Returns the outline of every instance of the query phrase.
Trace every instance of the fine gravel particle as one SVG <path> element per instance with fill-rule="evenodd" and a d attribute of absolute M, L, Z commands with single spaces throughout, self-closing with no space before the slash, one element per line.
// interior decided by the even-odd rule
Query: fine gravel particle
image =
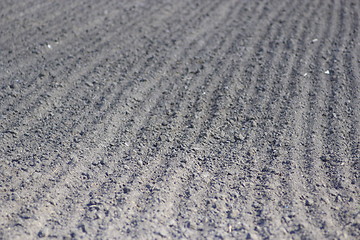
<path fill-rule="evenodd" d="M 314 39 L 310 42 L 314 43 L 318 41 L 319 40 L 315 38 L 316 39 Z"/>

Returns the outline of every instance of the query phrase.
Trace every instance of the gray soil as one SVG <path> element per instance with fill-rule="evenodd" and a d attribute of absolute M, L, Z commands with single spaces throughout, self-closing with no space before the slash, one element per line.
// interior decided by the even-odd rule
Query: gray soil
<path fill-rule="evenodd" d="M 360 171 L 360 26 L 360 2 L 356 0 L 185 0 L 181 1 L 159 0 L 109 0 L 105 1 L 85 0 L 1 0 L 0 8 L 0 239 L 317 239 L 360 239 L 359 175 Z"/>

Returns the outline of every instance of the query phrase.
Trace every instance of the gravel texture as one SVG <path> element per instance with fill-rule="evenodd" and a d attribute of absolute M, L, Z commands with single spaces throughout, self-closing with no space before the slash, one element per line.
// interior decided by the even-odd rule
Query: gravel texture
<path fill-rule="evenodd" d="M 359 175 L 360 171 L 360 31 L 360 2 L 356 0 L 172 0 L 86 0 L 2 0 L 0 7 L 0 239 L 267 239 L 360 239 Z"/>

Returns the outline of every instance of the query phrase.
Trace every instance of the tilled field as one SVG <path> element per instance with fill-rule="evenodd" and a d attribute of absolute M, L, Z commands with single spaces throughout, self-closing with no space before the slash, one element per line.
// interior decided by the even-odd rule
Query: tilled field
<path fill-rule="evenodd" d="M 252 0 L 187 0 L 181 1 L 159 0 L 109 0 L 105 1 L 65 0 L 48 1 L 42 0 L 16 1 L 2 0 L 0 7 L 0 239 L 311 239 L 360 239 L 359 175 L 360 171 L 360 88 L 360 2 L 356 0 Z"/>

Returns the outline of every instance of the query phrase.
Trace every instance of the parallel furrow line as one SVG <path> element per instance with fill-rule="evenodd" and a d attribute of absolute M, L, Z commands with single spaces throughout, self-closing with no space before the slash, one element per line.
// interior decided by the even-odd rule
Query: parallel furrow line
<path fill-rule="evenodd" d="M 259 187 L 262 188 L 262 186 L 267 186 L 266 182 L 270 179 L 263 178 L 263 173 L 260 172 L 257 178 L 261 178 Z M 254 108 L 259 109 L 260 112 L 264 112 L 264 107 L 265 101 L 263 104 L 259 103 L 260 102 L 256 100 L 251 102 L 258 105 L 256 108 L 254 105 Z M 273 60 L 266 61 L 269 62 L 275 62 L 274 65 L 276 65 L 275 63 L 279 61 L 283 58 L 279 56 L 281 55 L 276 53 L 272 53 L 269 55 L 275 54 L 276 56 L 277 57 Z M 275 95 L 268 101 L 266 105 L 269 106 L 269 104 L 279 97 Z M 267 153 L 260 153 L 259 156 L 262 155 L 266 155 L 259 158 L 264 160 L 268 159 L 266 156 Z M 280 87 L 281 88 L 280 86 L 276 86 L 276 82 L 273 82 L 273 88 L 269 91 L 275 91 L 276 87 Z M 268 74 L 264 72 L 263 74 L 259 72 L 259 76 L 255 78 L 258 78 L 262 75 L 268 76 Z M 270 114 L 273 116 L 274 114 L 274 119 L 276 119 L 278 115 L 278 113 Z M 292 70 L 291 66 L 288 66 L 288 69 L 285 71 L 289 71 Z M 288 28 L 294 30 L 292 29 L 296 28 L 294 25 Z M 268 134 L 267 138 L 272 137 L 273 134 Z M 301 24 L 294 22 L 295 26 L 299 25 Z M 265 114 L 264 118 L 267 118 L 267 114 Z M 259 141 L 259 143 L 262 142 L 261 137 Z M 275 159 L 270 159 L 270 161 L 275 161 Z M 272 122 L 277 122 L 276 120 L 272 120 Z M 267 165 L 271 166 L 271 162 Z M 265 120 L 265 127 L 267 123 Z M 291 63 L 294 60 L 290 60 Z M 229 89 L 233 89 L 230 86 Z M 222 109 L 221 105 L 219 108 Z M 266 146 L 266 143 L 263 145 Z M 306 6 L 307 10 L 308 6 Z M 303 18 L 305 17 L 302 17 L 299 19 Z M 305 22 L 303 22 L 304 26 Z M 276 93 L 272 93 L 272 95 L 274 94 Z M 259 216 L 259 220 L 261 220 L 260 218 Z M 306 18 L 305 18 L 305 19 L 310 20 Z M 270 127 L 269 132 L 271 129 Z M 311 15 L 312 14 L 308 15 L 311 16 Z M 292 34 L 289 35 L 292 36 Z M 263 84 L 262 87 L 264 87 Z M 265 92 L 264 95 L 266 95 Z M 277 111 L 276 108 L 275 111 Z M 281 75 L 283 74 L 278 74 Z M 239 96 L 241 95 L 240 93 Z"/>
<path fill-rule="evenodd" d="M 359 64 L 360 49 L 359 44 L 356 45 L 360 40 L 359 28 L 360 30 L 359 21 L 360 21 L 357 9 L 360 9 L 359 4 L 350 4 L 350 9 L 352 10 L 351 15 L 350 33 L 349 34 L 350 38 L 346 44 L 346 49 L 343 50 L 342 57 L 343 68 L 345 71 L 345 78 L 348 94 L 349 92 L 348 103 L 348 112 L 346 115 L 347 120 L 351 122 L 347 124 L 350 125 L 348 135 L 349 160 L 348 167 L 353 176 L 353 182 L 357 183 L 360 178 L 360 163 L 359 159 L 360 153 L 360 142 L 359 138 L 360 134 L 360 114 L 359 110 L 360 102 L 360 75 L 358 70 L 360 66 Z"/>
<path fill-rule="evenodd" d="M 208 94 L 211 95 L 211 94 L 212 93 Z M 165 166 L 167 166 L 166 163 Z M 185 142 L 185 141 L 184 140 L 184 142 Z"/>
<path fill-rule="evenodd" d="M 70 61 L 64 66 L 62 66 L 51 74 L 55 76 L 60 75 L 64 81 L 61 82 L 62 86 L 62 91 L 60 91 L 52 85 L 43 81 L 50 80 L 46 77 L 39 83 L 32 85 L 23 96 L 23 97 L 15 99 L 17 103 L 15 109 L 7 110 L 17 113 L 18 112 L 20 113 L 26 109 L 25 113 L 20 117 L 16 114 L 13 118 L 24 119 L 30 115 L 34 116 L 41 115 L 40 113 L 35 114 L 34 111 L 42 111 L 40 108 L 42 104 L 42 100 L 45 95 L 45 100 L 50 100 L 53 102 L 64 96 L 70 91 L 74 90 L 80 83 L 74 80 L 89 73 L 97 66 L 103 64 L 110 55 L 113 54 L 111 50 L 106 48 L 111 40 L 115 38 L 119 33 L 124 34 L 124 32 L 131 30 L 135 26 L 145 21 L 149 21 L 147 17 L 151 18 L 152 14 L 160 10 L 165 6 L 161 6 L 154 11 L 149 11 L 149 15 L 143 16 L 141 20 L 137 19 L 133 22 L 130 22 L 125 29 L 118 30 L 113 33 L 106 36 L 99 43 L 92 45 L 90 42 L 88 46 L 93 45 L 91 49 L 101 49 L 101 51 L 97 52 L 95 56 L 92 56 L 91 60 L 87 59 L 81 61 L 85 61 L 85 63 L 77 62 L 77 59 Z M 18 128 L 22 121 L 15 122 L 9 117 L 2 127 L 5 131 L 11 129 Z M 39 84 L 46 84 L 45 87 L 39 87 Z M 76 53 L 76 55 L 81 54 L 81 50 Z M 80 69 L 80 65 L 85 66 Z M 63 72 L 68 69 L 67 73 Z M 131 38 L 126 40 L 131 41 Z M 4 109 L 1 110 L 4 114 Z M 6 106 L 2 107 L 6 109 Z"/>
<path fill-rule="evenodd" d="M 74 1 L 69 2 L 71 3 L 65 3 L 64 7 L 59 9 L 63 10 L 61 11 L 53 11 L 59 8 L 60 3 L 49 1 L 42 4 L 32 4 L 33 7 L 28 8 L 22 12 L 20 20 L 19 18 L 19 14 L 16 15 L 15 19 L 6 19 L 7 21 L 2 25 L 0 25 L 0 29 L 5 32 L 10 32 L 14 33 L 6 36 L 6 38 L 0 38 L 0 46 L 8 46 L 9 44 L 13 44 L 22 39 L 21 35 L 26 37 L 37 27 L 41 26 L 44 22 L 38 19 L 46 20 L 50 22 L 54 19 L 56 19 L 59 15 L 62 16 L 70 9 L 74 6 L 76 7 L 85 4 Z M 26 28 L 22 31 L 24 24 L 28 24 L 32 22 L 30 29 Z M 20 10 L 16 10 L 17 13 Z"/>
<path fill-rule="evenodd" d="M 39 123 L 41 126 L 41 121 Z M 128 80 L 131 81 L 133 79 Z M 60 115 L 61 116 L 61 112 Z M 61 121 L 61 117 L 60 118 Z M 69 116 L 68 115 L 68 117 L 69 117 Z M 71 117 L 71 116 L 70 115 L 70 117 Z M 46 120 L 46 119 L 45 118 L 45 120 Z M 60 163 L 59 162 L 59 164 L 60 164 Z M 51 174 L 51 173 L 50 172 L 50 174 Z M 45 178 L 45 175 L 44 176 Z"/>
<path fill-rule="evenodd" d="M 121 133 L 120 136 L 126 135 L 127 132 L 134 132 L 134 129 L 131 129 L 133 124 L 132 125 L 130 121 L 129 123 L 130 123 L 129 125 L 124 127 L 125 131 L 124 129 L 125 132 Z M 149 114 L 153 114 L 153 111 L 158 108 L 156 107 L 164 101 L 160 100 L 163 98 L 161 98 L 156 101 L 156 105 L 153 107 L 152 107 L 153 110 L 148 110 L 147 110 Z M 172 91 L 168 89 L 171 89 L 175 84 L 171 84 L 165 92 L 172 92 Z M 143 126 L 148 125 L 145 123 L 144 125 L 143 122 L 140 126 L 136 128 L 141 128 L 141 126 Z M 146 96 L 145 100 L 146 99 L 151 99 L 151 96 Z M 134 167 L 131 167 L 132 170 L 135 171 Z M 113 145 L 117 145 L 120 143 L 118 142 L 115 144 Z M 208 44 L 204 44 L 204 46 L 208 46 Z M 140 131 L 139 130 L 139 129 L 135 131 L 136 132 Z M 112 149 L 112 152 L 116 150 L 114 149 Z M 216 24 L 219 25 L 224 25 L 222 24 Z M 198 55 L 200 54 L 195 54 L 195 56 Z M 104 188 L 100 188 L 100 190 L 102 189 Z M 200 51 L 203 50 L 202 48 Z M 145 168 L 148 169 L 148 167 Z M 193 54 L 195 53 L 190 53 Z M 156 93 L 155 96 L 157 95 Z M 206 34 L 205 32 L 204 34 Z M 154 95 L 153 93 L 152 95 Z M 153 102 L 152 100 L 151 102 Z M 122 151 L 124 151 L 123 149 Z"/>
<path fill-rule="evenodd" d="M 325 68 L 321 58 L 329 47 L 329 43 L 328 39 L 333 40 L 335 35 L 334 28 L 339 23 L 336 21 L 337 17 L 337 12 L 339 12 L 339 1 L 333 2 L 327 7 L 331 9 L 325 19 L 326 21 L 322 30 L 323 34 L 318 48 L 314 50 L 314 54 L 310 66 L 314 67 L 313 71 L 311 72 L 313 81 L 310 84 L 307 112 L 305 113 L 306 119 L 303 138 L 305 142 L 303 171 L 305 182 L 305 186 L 310 195 L 316 203 L 327 200 L 329 194 L 324 187 L 331 186 L 331 179 L 328 178 L 326 172 L 324 172 L 324 166 L 326 168 L 320 161 L 326 139 L 323 136 L 324 133 L 322 129 L 326 126 L 324 116 L 319 113 L 329 111 L 326 108 L 326 97 L 325 93 L 326 89 L 326 84 L 323 79 L 326 79 L 325 72 Z M 328 205 L 318 204 L 319 208 L 306 211 L 307 217 L 311 223 L 319 232 L 324 238 L 330 237 L 332 233 L 326 232 L 322 229 L 324 224 L 331 224 L 331 222 L 326 222 L 326 218 L 321 218 L 321 213 L 326 213 L 327 216 L 331 216 L 331 210 Z M 323 185 L 313 182 L 314 176 L 319 179 L 323 179 Z"/>
<path fill-rule="evenodd" d="M 111 20 L 111 17 L 123 15 L 119 11 L 111 6 L 108 6 L 107 2 L 103 1 L 97 2 L 97 4 L 92 5 L 91 9 L 85 10 L 84 5 L 91 3 L 82 3 L 74 4 L 77 1 L 72 1 L 73 4 L 68 4 L 61 11 L 57 11 L 56 14 L 51 14 L 51 18 L 46 20 L 46 34 L 41 35 L 42 42 L 39 44 L 51 43 L 52 48 L 60 49 L 63 51 L 62 46 L 66 46 L 67 43 L 73 43 L 73 39 L 83 40 L 78 35 L 86 30 L 87 32 L 89 27 L 96 27 L 101 20 L 106 18 Z M 35 30 L 44 25 L 44 21 L 38 21 L 40 22 L 31 23 L 31 28 L 25 28 L 24 31 L 17 31 L 17 36 L 10 36 L 6 39 L 1 39 L 0 45 L 9 47 L 25 43 L 38 51 L 42 52 L 34 43 L 39 42 L 39 30 Z M 13 65 L 28 66 L 28 60 L 34 57 L 33 55 L 24 59 L 29 52 L 29 49 L 25 48 L 20 51 L 12 51 L 11 58 L 6 58 L 7 62 Z M 9 66 L 6 69 L 8 73 L 17 68 Z M 105 16 L 104 9 L 112 9 Z M 48 51 L 48 54 L 54 54 L 54 49 Z M 76 19 L 78 15 L 86 16 L 83 18 Z M 62 22 L 62 27 L 57 26 L 59 22 Z M 79 20 L 76 23 L 70 22 L 74 20 Z M 125 3 L 122 9 L 126 9 Z M 85 14 L 86 11 L 89 11 L 89 14 Z M 38 17 L 31 17 L 37 20 Z M 76 28 L 76 26 L 81 26 L 81 28 Z M 68 32 L 63 31 L 67 28 Z"/>
<path fill-rule="evenodd" d="M 4 6 L 0 7 L 0 16 L 6 16 L 0 20 L 8 21 L 3 24 L 0 25 L 1 26 L 7 24 L 9 20 L 11 21 L 19 17 L 19 13 L 20 11 L 24 13 L 25 15 L 32 12 L 37 9 L 38 5 L 43 4 L 47 4 L 50 2 L 34 3 L 34 1 L 23 1 L 21 2 L 11 1 L 11 3 L 7 3 L 5 8 Z"/>
<path fill-rule="evenodd" d="M 24 107 L 20 108 L 8 109 L 8 111 L 16 111 L 21 112 L 28 105 L 22 106 L 21 102 L 33 103 L 32 98 L 37 97 L 45 92 L 49 92 L 49 81 L 57 83 L 58 79 L 51 79 L 52 76 L 61 76 L 64 71 L 68 70 L 69 72 L 73 69 L 80 65 L 85 66 L 90 63 L 83 57 L 84 53 L 94 51 L 94 49 L 100 49 L 99 54 L 103 52 L 109 44 L 110 41 L 119 35 L 119 33 L 124 34 L 128 31 L 132 30 L 132 28 L 152 17 L 154 13 L 162 10 L 166 5 L 166 4 L 152 10 L 148 9 L 145 14 L 136 15 L 134 19 L 129 20 L 122 28 L 118 28 L 107 35 L 100 40 L 95 42 L 93 40 L 84 43 L 83 39 L 87 39 L 91 36 L 86 31 L 85 33 L 83 28 L 82 35 L 78 35 L 77 42 L 72 42 L 65 48 L 58 47 L 58 48 L 50 51 L 43 57 L 38 58 L 36 63 L 27 58 L 23 59 L 24 67 L 22 64 L 18 64 L 15 69 L 20 69 L 30 80 L 25 83 L 26 89 L 22 92 L 20 97 L 13 97 L 12 101 L 7 100 L 8 104 L 0 106 L 0 112 L 5 115 L 7 107 L 15 105 Z M 65 53 L 67 59 L 66 64 L 57 64 L 59 56 L 64 56 Z M 50 76 L 39 77 L 40 71 L 49 72 Z M 92 29 L 94 29 L 102 22 L 95 24 L 92 20 L 89 23 Z M 40 64 L 41 68 L 37 71 L 33 71 L 34 67 Z M 116 20 L 116 17 L 122 17 L 117 15 L 115 9 L 112 13 Z M 2 78 L 6 79 L 12 77 L 10 76 L 3 75 Z M 67 79 L 63 79 L 67 81 L 60 83 L 64 85 L 69 83 Z M 66 45 L 67 41 L 63 41 L 60 45 Z M 42 66 L 45 58 L 46 62 L 45 66 Z M 13 71 L 10 68 L 9 72 L 13 75 Z M 1 100 L 2 101 L 5 97 L 8 98 L 8 96 L 4 95 Z M 72 52 L 74 48 L 77 52 Z M 68 39 L 69 42 L 72 38 Z M 72 68 L 68 66 L 74 66 Z M 46 69 L 51 69 L 50 71 Z"/>

